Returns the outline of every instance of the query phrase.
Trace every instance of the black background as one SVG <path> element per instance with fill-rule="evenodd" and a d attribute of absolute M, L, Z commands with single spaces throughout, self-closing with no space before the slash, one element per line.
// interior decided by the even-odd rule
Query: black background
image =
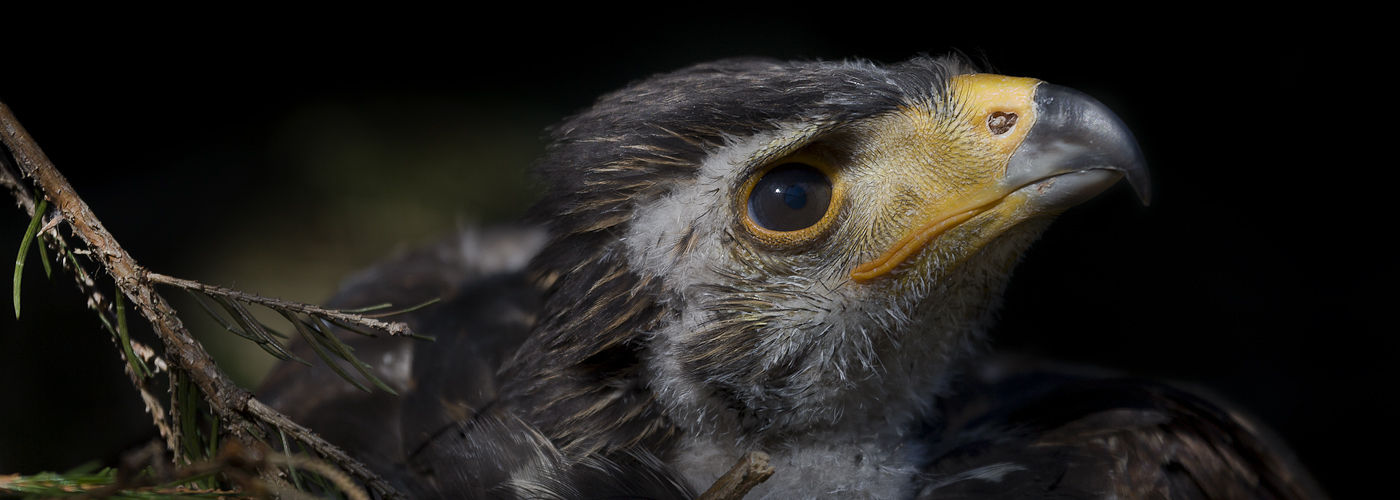
<path fill-rule="evenodd" d="M 491 117 L 509 117 L 511 130 L 534 130 L 521 141 L 538 156 L 542 128 L 635 79 L 709 59 L 752 55 L 801 59 L 862 57 L 892 63 L 919 53 L 963 52 L 1000 73 L 1039 78 L 1088 92 L 1115 109 L 1136 133 L 1153 173 L 1154 204 L 1140 208 L 1125 185 L 1067 213 L 1028 254 L 1012 282 L 994 345 L 1194 384 L 1239 403 L 1283 435 L 1332 496 L 1356 497 L 1391 459 L 1368 460 L 1351 452 L 1391 448 L 1396 408 L 1389 360 L 1397 350 L 1396 329 L 1378 321 L 1391 300 L 1386 256 L 1389 159 L 1371 152 L 1391 149 L 1387 84 L 1366 75 L 1354 55 L 1364 40 L 1318 40 L 1310 32 L 1331 20 L 1157 17 L 1163 28 L 1142 30 L 1132 21 L 1088 21 L 1085 13 L 955 13 L 932 9 L 860 16 L 811 12 L 698 18 L 664 15 L 645 20 L 572 12 L 550 21 L 530 12 L 461 18 L 426 12 L 343 19 L 330 14 L 294 24 L 208 15 L 168 25 L 124 22 L 78 27 L 51 22 L 0 33 L 8 47 L 0 60 L 0 94 L 107 226 L 143 265 L 170 274 L 210 281 L 215 259 L 237 259 L 227 242 L 274 247 L 325 205 L 373 196 L 373 187 L 346 187 L 320 171 L 297 173 L 296 147 L 286 145 L 288 121 L 328 104 L 361 111 L 387 136 L 424 134 L 449 111 L 486 116 L 473 130 L 492 130 Z M 110 341 L 63 276 L 46 283 L 31 259 L 24 288 L 25 314 L 19 321 L 0 313 L 0 473 L 64 469 L 141 442 L 149 422 L 127 384 Z M 518 193 L 483 205 L 467 200 L 425 203 L 492 223 L 518 216 L 530 194 L 525 160 L 504 166 L 503 192 Z M 287 250 L 291 266 L 352 249 L 346 272 L 394 248 L 356 233 L 315 250 Z M 16 209 L 0 216 L 0 243 L 17 248 L 26 218 Z M 440 176 L 477 176 L 471 165 L 448 165 Z M 393 223 L 375 222 L 361 233 L 393 232 Z M 336 281 L 318 276 L 319 290 L 332 291 Z M 282 271 L 288 281 L 311 281 Z"/>

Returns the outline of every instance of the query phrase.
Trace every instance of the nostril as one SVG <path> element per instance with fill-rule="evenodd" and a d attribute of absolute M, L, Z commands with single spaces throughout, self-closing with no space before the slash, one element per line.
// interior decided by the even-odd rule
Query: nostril
<path fill-rule="evenodd" d="M 1002 135 L 1010 131 L 1019 119 L 1018 115 L 1014 113 L 1002 112 L 992 112 L 987 121 L 989 130 L 995 135 Z"/>

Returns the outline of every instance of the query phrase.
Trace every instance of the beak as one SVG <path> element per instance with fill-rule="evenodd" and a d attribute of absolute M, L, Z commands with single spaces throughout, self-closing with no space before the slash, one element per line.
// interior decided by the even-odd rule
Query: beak
<path fill-rule="evenodd" d="M 1131 131 L 1112 111 L 1095 99 L 1081 92 L 1058 85 L 1043 83 L 1037 87 L 1035 95 L 1036 122 L 1009 161 L 1003 185 L 1014 188 L 1053 180 L 1031 200 L 1041 210 L 1061 210 L 1083 202 L 1101 192 L 1122 177 L 1126 177 L 1145 206 L 1151 203 L 1151 185 L 1144 158 Z"/>

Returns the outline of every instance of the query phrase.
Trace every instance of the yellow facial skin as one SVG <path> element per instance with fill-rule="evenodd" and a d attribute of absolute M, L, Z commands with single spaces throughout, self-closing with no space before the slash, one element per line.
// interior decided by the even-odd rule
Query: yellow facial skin
<path fill-rule="evenodd" d="M 952 228 L 987 210 L 1007 210 L 1013 207 L 998 207 L 1014 187 L 1002 184 L 1008 162 L 1035 122 L 1034 91 L 1040 80 L 983 74 L 957 76 L 951 80 L 950 104 L 956 113 L 942 113 L 942 120 L 927 109 L 909 109 L 890 118 L 891 122 L 875 128 L 884 132 L 872 136 L 874 143 L 861 163 L 884 166 L 882 177 L 892 191 L 914 189 L 921 193 L 919 206 L 906 206 L 890 215 L 906 214 L 907 220 L 897 225 L 909 227 L 900 239 L 887 247 L 879 256 L 854 268 L 850 276 L 860 284 L 887 274 L 920 252 L 929 244 Z"/>

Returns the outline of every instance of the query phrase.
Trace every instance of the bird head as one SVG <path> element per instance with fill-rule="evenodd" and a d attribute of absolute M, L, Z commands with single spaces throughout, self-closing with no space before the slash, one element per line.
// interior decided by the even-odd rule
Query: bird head
<path fill-rule="evenodd" d="M 954 360 L 970 351 L 989 324 L 1013 265 L 1054 216 L 1127 176 L 1145 203 L 1149 192 L 1147 173 L 1133 137 L 1117 117 L 1087 95 L 1036 80 L 976 73 L 957 59 L 918 58 L 890 67 L 863 62 L 809 63 L 739 60 L 703 65 L 643 81 L 607 97 L 554 130 L 557 142 L 539 170 L 552 192 L 536 210 L 552 227 L 554 239 L 532 266 L 548 298 L 534 335 L 511 365 L 514 391 L 546 432 L 571 445 L 613 446 L 685 432 L 728 434 L 750 442 L 832 428 L 888 429 L 926 412 Z"/>

